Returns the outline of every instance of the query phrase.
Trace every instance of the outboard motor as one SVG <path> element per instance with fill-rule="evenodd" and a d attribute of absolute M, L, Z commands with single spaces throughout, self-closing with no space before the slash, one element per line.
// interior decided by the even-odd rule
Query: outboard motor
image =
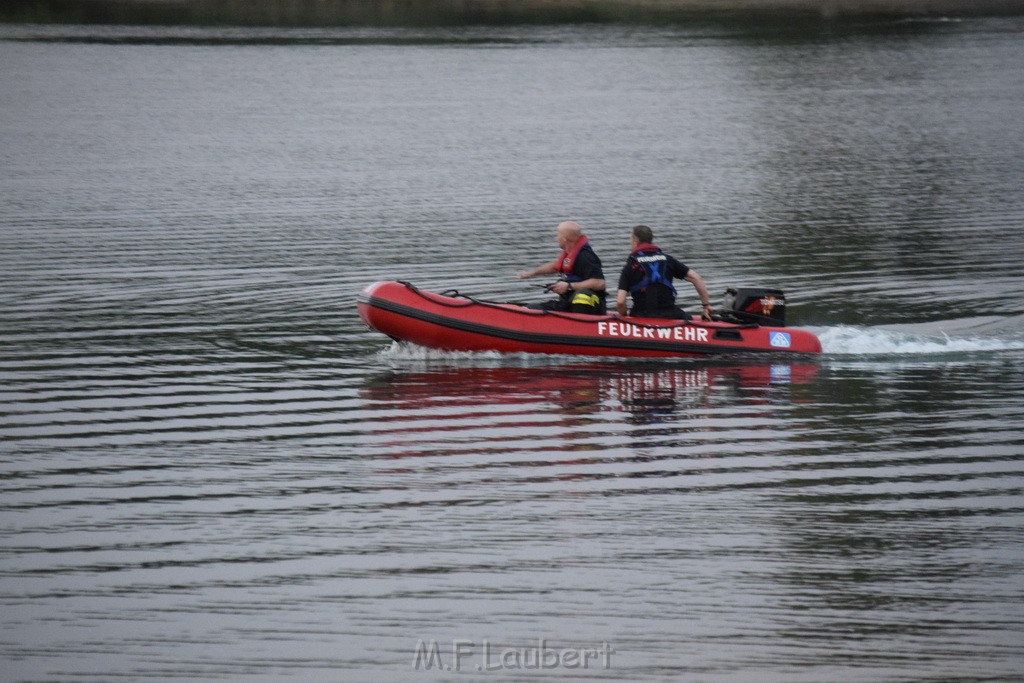
<path fill-rule="evenodd" d="M 722 307 L 719 313 L 723 320 L 745 324 L 756 324 L 780 327 L 785 327 L 785 296 L 782 290 L 762 288 L 728 288 L 724 294 Z"/>

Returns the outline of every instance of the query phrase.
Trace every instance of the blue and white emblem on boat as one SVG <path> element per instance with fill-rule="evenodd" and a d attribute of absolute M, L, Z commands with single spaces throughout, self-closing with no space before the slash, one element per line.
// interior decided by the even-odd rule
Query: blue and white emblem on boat
<path fill-rule="evenodd" d="M 791 345 L 791 338 L 789 333 L 781 332 L 771 332 L 769 336 L 769 342 L 772 347 L 783 348 L 789 348 Z"/>

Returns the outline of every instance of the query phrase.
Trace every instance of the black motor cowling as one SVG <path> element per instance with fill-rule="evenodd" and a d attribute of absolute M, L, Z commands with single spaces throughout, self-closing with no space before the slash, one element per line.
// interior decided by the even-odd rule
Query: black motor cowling
<path fill-rule="evenodd" d="M 723 319 L 746 324 L 757 324 L 781 327 L 785 325 L 785 296 L 782 290 L 763 288 L 728 288 L 724 294 L 722 307 L 719 313 Z"/>

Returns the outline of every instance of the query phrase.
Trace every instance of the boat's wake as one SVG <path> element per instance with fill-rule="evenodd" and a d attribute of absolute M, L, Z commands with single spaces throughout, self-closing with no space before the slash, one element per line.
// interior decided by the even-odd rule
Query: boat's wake
<path fill-rule="evenodd" d="M 983 352 L 988 358 L 994 353 L 1024 351 L 1024 340 L 1018 335 L 963 334 L 931 329 L 926 324 L 909 328 L 843 326 L 807 328 L 819 337 L 824 355 L 842 358 L 860 357 L 867 358 L 940 359 L 952 356 L 969 357 Z M 385 363 L 402 365 L 424 363 L 441 363 L 481 365 L 532 365 L 584 360 L 593 361 L 593 357 L 563 356 L 538 356 L 522 353 L 444 351 L 411 344 L 396 342 L 378 352 L 379 359 Z"/>
<path fill-rule="evenodd" d="M 923 325 L 918 329 L 903 329 L 888 327 L 876 327 L 866 328 L 847 326 L 837 326 L 812 329 L 821 341 L 824 354 L 838 356 L 909 356 L 914 357 L 999 352 L 1024 350 L 1024 340 L 1003 335 L 991 336 L 984 334 L 972 334 L 952 333 L 941 330 L 932 330 Z"/>
<path fill-rule="evenodd" d="M 488 364 L 501 365 L 507 363 L 508 359 L 518 357 L 523 354 L 505 354 L 495 351 L 448 351 L 429 348 L 410 343 L 393 341 L 390 345 L 380 350 L 377 355 L 381 361 L 403 364 L 408 363 L 414 364 L 428 362 L 447 362 L 458 364 L 465 361 L 475 364 Z"/>

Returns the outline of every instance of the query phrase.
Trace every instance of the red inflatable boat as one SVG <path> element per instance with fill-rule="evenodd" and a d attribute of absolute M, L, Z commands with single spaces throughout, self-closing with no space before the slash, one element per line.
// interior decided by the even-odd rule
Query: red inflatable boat
<path fill-rule="evenodd" d="M 409 283 L 389 281 L 370 284 L 358 297 L 358 313 L 369 327 L 396 340 L 433 348 L 454 351 L 485 351 L 639 357 L 683 357 L 755 352 L 786 353 L 821 353 L 819 338 L 808 331 L 784 327 L 784 297 L 779 290 L 732 290 L 721 319 L 710 322 L 592 315 L 535 310 L 519 304 L 482 301 L 452 291 L 439 294 L 422 290 Z M 770 321 L 767 325 L 753 320 Z"/>

